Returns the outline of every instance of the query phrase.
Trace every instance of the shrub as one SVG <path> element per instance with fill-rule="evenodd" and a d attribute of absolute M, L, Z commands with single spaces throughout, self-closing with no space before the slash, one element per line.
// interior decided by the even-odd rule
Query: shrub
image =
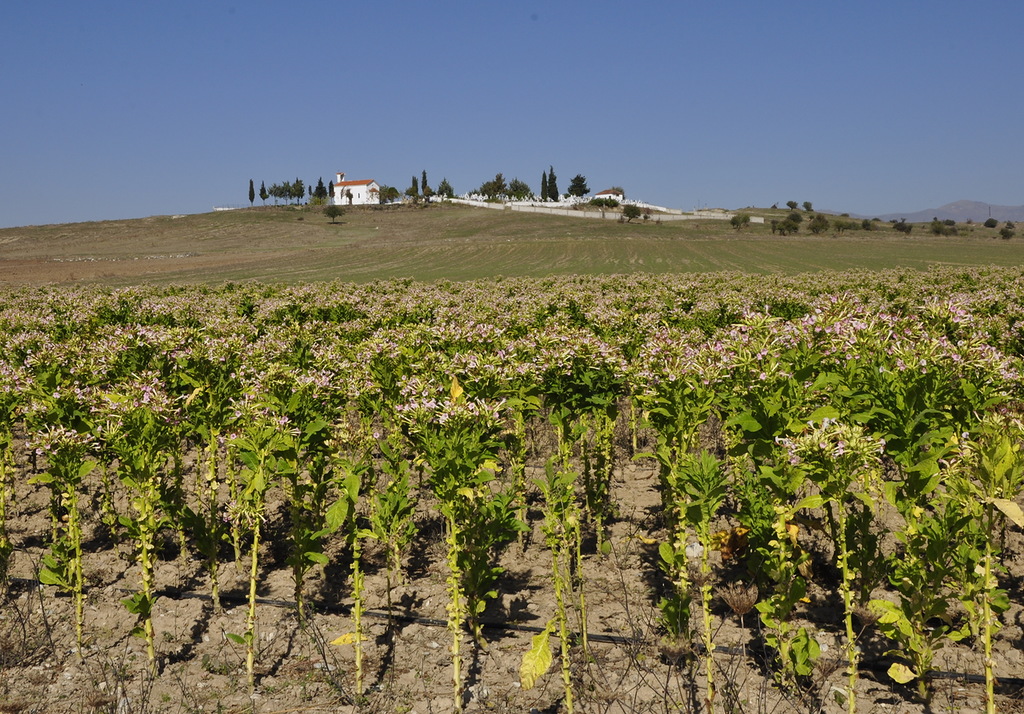
<path fill-rule="evenodd" d="M 799 230 L 799 222 L 795 221 L 790 218 L 788 218 L 778 223 L 776 227 L 781 235 L 787 235 L 791 233 L 797 233 Z"/>
<path fill-rule="evenodd" d="M 910 232 L 911 233 L 913 226 L 907 223 L 905 218 L 901 218 L 898 222 L 893 219 L 893 226 L 895 230 L 909 236 Z"/>
<path fill-rule="evenodd" d="M 797 224 L 801 223 L 803 220 L 802 214 L 796 211 L 792 211 L 787 217 L 786 220 L 793 222 Z"/>
<path fill-rule="evenodd" d="M 735 215 L 730 219 L 730 223 L 734 229 L 739 230 L 750 225 L 751 220 L 750 215 L 744 213 L 740 213 Z"/>
<path fill-rule="evenodd" d="M 1004 226 L 999 232 L 1001 237 L 1005 240 L 1012 238 L 1015 234 L 1014 228 L 1014 224 L 1008 221 Z"/>
<path fill-rule="evenodd" d="M 869 219 L 863 219 L 861 223 L 861 228 L 866 231 L 874 230 L 875 226 L 873 221 Z"/>
<path fill-rule="evenodd" d="M 983 223 L 984 227 L 989 228 L 994 228 L 998 226 L 998 221 L 994 218 L 989 218 Z"/>
<path fill-rule="evenodd" d="M 823 214 L 816 214 L 810 221 L 808 226 L 812 233 L 817 235 L 828 230 L 830 226 L 829 220 Z"/>
<path fill-rule="evenodd" d="M 627 205 L 623 207 L 623 216 L 627 222 L 640 217 L 642 213 L 641 209 L 635 205 Z"/>

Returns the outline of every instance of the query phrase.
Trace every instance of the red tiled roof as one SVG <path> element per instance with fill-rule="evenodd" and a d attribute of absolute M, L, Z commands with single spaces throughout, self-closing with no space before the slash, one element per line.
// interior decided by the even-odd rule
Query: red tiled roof
<path fill-rule="evenodd" d="M 376 182 L 372 179 L 367 180 L 357 180 L 343 181 L 335 183 L 334 186 L 346 186 L 367 185 Z"/>

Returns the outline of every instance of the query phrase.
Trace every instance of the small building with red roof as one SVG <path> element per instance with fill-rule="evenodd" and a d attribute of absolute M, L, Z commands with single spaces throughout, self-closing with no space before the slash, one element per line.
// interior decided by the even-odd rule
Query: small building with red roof
<path fill-rule="evenodd" d="M 332 204 L 341 206 L 356 205 L 374 205 L 379 204 L 380 186 L 374 179 L 358 180 L 345 180 L 345 172 L 336 172 L 336 180 L 333 184 Z"/>

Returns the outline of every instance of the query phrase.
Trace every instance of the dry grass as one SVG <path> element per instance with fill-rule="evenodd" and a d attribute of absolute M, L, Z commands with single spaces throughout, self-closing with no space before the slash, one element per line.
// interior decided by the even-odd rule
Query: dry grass
<path fill-rule="evenodd" d="M 1024 262 L 1024 241 L 993 240 L 984 232 L 953 238 L 917 235 L 904 239 L 883 223 L 882 230 L 833 236 L 773 236 L 767 226 L 754 225 L 737 234 L 725 221 L 645 222 L 623 224 L 611 221 L 525 214 L 435 204 L 428 207 L 354 208 L 333 225 L 317 208 L 280 206 L 182 216 L 2 229 L 0 233 L 0 284 L 99 282 L 113 284 L 188 282 L 218 283 L 230 280 L 258 280 L 288 283 L 336 279 L 359 282 L 399 277 L 433 280 L 585 273 L 742 271 L 760 273 L 905 267 L 925 270 L 931 265 L 1015 265 Z M 753 211 L 753 215 L 774 215 L 777 211 Z"/>

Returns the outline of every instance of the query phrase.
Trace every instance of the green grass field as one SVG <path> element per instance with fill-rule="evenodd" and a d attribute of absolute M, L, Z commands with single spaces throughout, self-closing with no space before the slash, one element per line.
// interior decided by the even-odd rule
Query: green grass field
<path fill-rule="evenodd" d="M 358 282 L 399 277 L 460 280 L 501 276 L 541 276 L 555 274 L 675 273 L 721 271 L 787 274 L 829 270 L 903 268 L 926 270 L 933 265 L 1018 265 L 1024 262 L 1024 237 L 1001 241 L 995 229 L 963 225 L 966 235 L 947 237 L 930 236 L 926 226 L 917 226 L 908 238 L 882 223 L 876 231 L 849 231 L 840 236 L 802 232 L 785 237 L 772 235 L 769 226 L 754 224 L 738 233 L 725 221 L 636 222 L 630 223 L 518 213 L 436 204 L 426 207 L 353 208 L 333 225 L 317 208 L 271 207 L 182 216 L 2 229 L 0 233 L 0 284 L 98 282 L 113 284 L 188 282 L 218 283 L 230 280 L 255 280 L 292 283 L 335 279 Z M 745 208 L 754 216 L 781 217 L 788 212 Z"/>

